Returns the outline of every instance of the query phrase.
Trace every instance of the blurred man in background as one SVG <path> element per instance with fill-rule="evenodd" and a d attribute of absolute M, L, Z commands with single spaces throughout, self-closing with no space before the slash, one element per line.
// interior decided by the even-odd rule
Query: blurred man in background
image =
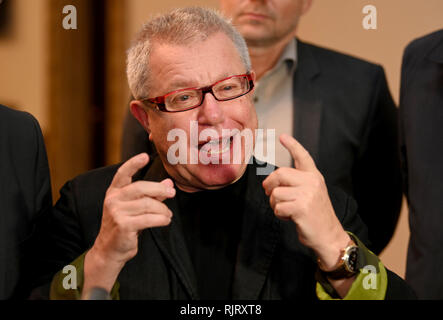
<path fill-rule="evenodd" d="M 426 299 L 443 299 L 443 280 L 439 275 L 443 267 L 443 199 L 442 195 L 443 185 L 443 126 L 443 29 L 411 42 L 405 51 L 403 60 L 400 103 L 402 155 L 406 185 L 405 189 L 409 204 L 409 216 L 410 238 L 407 261 L 406 279 L 415 290 L 419 298 Z"/>
<path fill-rule="evenodd" d="M 258 81 L 254 96 L 254 103 L 258 114 L 259 128 L 275 130 L 275 140 L 283 133 L 292 134 L 310 153 L 328 183 L 342 188 L 357 200 L 360 216 L 369 228 L 370 247 L 376 254 L 380 253 L 390 241 L 396 226 L 401 207 L 402 193 L 397 128 L 397 110 L 390 94 L 383 68 L 379 66 L 339 53 L 302 42 L 295 37 L 299 20 L 310 8 L 312 0 L 220 0 L 220 7 L 223 13 L 228 16 L 247 42 L 253 67 Z M 145 131 L 128 112 L 125 122 L 122 146 L 122 156 L 124 160 L 141 152 L 155 153 L 155 148 L 150 144 Z M 292 166 L 292 159 L 280 143 L 276 143 L 275 165 L 280 166 Z M 256 146 L 261 150 L 268 144 L 266 135 L 263 143 Z"/>

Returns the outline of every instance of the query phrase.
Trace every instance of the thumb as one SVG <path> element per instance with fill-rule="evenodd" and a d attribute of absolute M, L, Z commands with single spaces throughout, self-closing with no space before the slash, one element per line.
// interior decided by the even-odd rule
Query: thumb
<path fill-rule="evenodd" d="M 280 137 L 280 141 L 283 146 L 289 151 L 294 161 L 295 168 L 304 171 L 308 171 L 312 172 L 317 171 L 317 168 L 314 161 L 307 150 L 293 137 L 283 133 Z"/>

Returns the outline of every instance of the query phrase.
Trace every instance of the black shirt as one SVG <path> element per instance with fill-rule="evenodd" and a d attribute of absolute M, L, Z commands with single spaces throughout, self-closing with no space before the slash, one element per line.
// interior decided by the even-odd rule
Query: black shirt
<path fill-rule="evenodd" d="M 177 189 L 177 198 L 179 206 L 179 216 L 196 276 L 200 299 L 217 300 L 232 299 L 232 286 L 242 222 L 246 185 L 246 172 L 241 179 L 234 184 L 218 190 L 208 190 L 195 193 L 187 193 Z"/>

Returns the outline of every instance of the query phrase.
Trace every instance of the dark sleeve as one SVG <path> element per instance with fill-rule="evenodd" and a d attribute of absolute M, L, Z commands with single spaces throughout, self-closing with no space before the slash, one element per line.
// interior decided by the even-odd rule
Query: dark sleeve
<path fill-rule="evenodd" d="M 395 230 L 402 204 L 402 186 L 398 134 L 398 111 L 390 94 L 383 69 L 379 68 L 374 85 L 375 90 L 371 104 L 371 113 L 368 118 L 364 136 L 358 155 L 354 171 L 354 195 L 359 207 L 359 213 L 369 230 L 370 248 L 374 253 L 379 254 L 388 244 Z"/>
<path fill-rule="evenodd" d="M 407 166 L 407 158 L 405 142 L 404 121 L 404 110 L 402 107 L 402 101 L 404 100 L 405 92 L 404 94 L 405 80 L 405 73 L 406 59 L 406 55 L 403 56 L 401 75 L 400 95 L 399 118 L 398 126 L 399 130 L 399 140 L 400 158 L 402 179 L 402 183 L 403 191 L 408 199 L 408 186 L 407 171 L 408 173 Z"/>
<path fill-rule="evenodd" d="M 37 240 L 38 244 L 34 249 L 38 254 L 37 264 L 38 268 L 38 273 L 37 282 L 34 286 L 33 298 L 38 299 L 44 299 L 48 298 L 49 290 L 49 285 L 54 275 L 82 254 L 88 249 L 88 245 L 84 239 L 81 223 L 78 216 L 76 199 L 74 191 L 75 182 L 69 181 L 60 191 L 60 197 L 49 216 L 40 223 L 38 231 L 39 236 Z"/>
<path fill-rule="evenodd" d="M 128 108 L 127 114 L 126 114 L 123 127 L 122 143 L 121 150 L 121 160 L 125 161 L 138 154 L 145 152 L 152 156 L 156 153 L 154 145 L 150 141 L 147 133 L 137 120 L 133 116 Z"/>
<path fill-rule="evenodd" d="M 42 133 L 38 122 L 31 114 L 26 114 L 30 121 L 32 132 L 33 145 L 23 147 L 27 150 L 23 150 L 23 158 L 30 157 L 29 159 L 18 159 L 18 161 L 27 160 L 32 164 L 30 169 L 35 173 L 29 180 L 30 185 L 22 185 L 22 187 L 28 189 L 24 191 L 29 193 L 32 189 L 33 197 L 33 210 L 28 217 L 30 222 L 30 234 L 22 244 L 24 255 L 24 262 L 22 266 L 23 272 L 20 280 L 21 286 L 26 292 L 27 297 L 34 286 L 38 275 L 38 266 L 36 263 L 37 259 L 36 254 L 39 233 L 38 232 L 39 226 L 50 216 L 52 208 L 52 198 L 50 174 L 46 150 Z M 36 150 L 32 153 L 29 153 L 29 150 Z M 22 168 L 26 168 L 24 164 Z"/>
<path fill-rule="evenodd" d="M 51 231 L 52 233 L 51 240 L 57 244 L 55 249 L 53 252 L 53 257 L 52 261 L 54 262 L 53 270 L 57 271 L 63 268 L 68 263 L 72 261 L 82 254 L 88 249 L 90 244 L 86 243 L 83 231 L 82 222 L 79 216 L 75 193 L 75 182 L 69 180 L 60 191 L 60 197 L 53 209 L 53 213 L 51 221 Z"/>
<path fill-rule="evenodd" d="M 120 164 L 104 168 L 96 169 L 81 175 L 66 183 L 60 191 L 60 197 L 49 216 L 41 225 L 39 229 L 39 243 L 37 251 L 39 259 L 39 264 L 41 272 L 40 277 L 40 285 L 45 287 L 45 295 L 49 295 L 49 285 L 54 275 L 79 257 L 92 247 L 100 229 L 103 204 L 106 192 Z"/>
<path fill-rule="evenodd" d="M 338 188 L 328 186 L 330 197 L 338 217 L 344 228 L 348 232 L 350 232 L 358 237 L 358 241 L 362 242 L 364 246 L 368 247 L 372 244 L 368 238 L 368 232 L 358 213 L 358 208 L 356 202 L 342 190 Z M 412 288 L 401 278 L 393 272 L 386 268 L 387 278 L 387 284 L 385 300 L 413 300 L 418 298 Z M 368 250 L 367 255 L 373 255 Z M 340 210 L 339 208 L 344 208 L 344 210 Z M 370 260 L 367 257 L 366 262 Z"/>
<path fill-rule="evenodd" d="M 361 219 L 358 213 L 358 208 L 355 200 L 340 189 L 332 186 L 328 186 L 329 194 L 335 211 L 339 220 L 346 231 L 351 233 L 357 237 L 356 241 L 361 249 L 360 254 L 364 254 L 360 257 L 362 269 L 367 266 L 378 266 L 379 258 L 366 248 L 371 245 L 368 236 L 367 228 Z M 417 298 L 411 287 L 401 278 L 394 273 L 383 266 L 386 271 L 386 289 L 385 300 L 408 300 Z M 321 275 L 317 271 L 317 281 L 319 281 L 326 293 L 330 294 L 335 291 Z M 347 298 L 356 299 L 372 299 L 371 295 L 377 292 L 366 292 L 369 295 L 365 296 L 365 291 L 360 288 L 360 292 L 356 292 Z M 336 293 L 331 295 L 336 297 Z"/>
<path fill-rule="evenodd" d="M 399 116 L 399 134 L 400 156 L 402 172 L 403 186 L 403 191 L 409 201 L 408 173 L 408 169 L 407 154 L 405 129 L 406 111 L 404 107 L 404 102 L 407 97 L 407 93 L 406 88 L 409 83 L 410 79 L 408 73 L 417 63 L 417 57 L 415 57 L 411 50 L 411 45 L 408 45 L 404 52 L 402 63 L 401 74 L 400 99 Z"/>
<path fill-rule="evenodd" d="M 365 224 L 358 213 L 358 209 L 356 201 L 340 188 L 333 186 L 328 186 L 328 190 L 331 201 L 336 214 L 345 231 L 349 232 L 357 236 L 360 241 L 367 247 L 369 247 L 371 243 L 370 243 L 368 235 L 368 230 Z"/>
<path fill-rule="evenodd" d="M 40 218 L 48 215 L 52 208 L 52 201 L 51 184 L 49 168 L 47 155 L 44 141 L 42 132 L 38 122 L 34 117 L 31 117 L 33 124 L 35 133 L 35 137 L 36 143 L 38 147 L 37 150 L 35 168 L 36 175 L 35 179 L 35 183 L 36 197 L 35 201 L 36 213 L 36 218 Z"/>
<path fill-rule="evenodd" d="M 385 300 L 416 300 L 417 296 L 411 287 L 401 278 L 398 275 L 387 269 L 386 268 L 388 279 L 388 283 Z"/>

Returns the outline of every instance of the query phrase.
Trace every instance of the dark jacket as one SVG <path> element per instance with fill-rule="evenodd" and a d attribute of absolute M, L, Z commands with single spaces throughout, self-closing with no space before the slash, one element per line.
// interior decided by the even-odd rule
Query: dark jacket
<path fill-rule="evenodd" d="M 36 223 L 49 215 L 52 205 L 51 185 L 46 151 L 41 131 L 37 120 L 30 114 L 13 110 L 0 105 L 0 299 L 19 299 L 28 297 L 30 288 L 34 280 L 34 261 L 31 246 Z"/>
<path fill-rule="evenodd" d="M 400 162 L 397 131 L 398 127 L 396 108 L 389 91 L 383 68 L 368 62 L 313 45 L 298 41 L 297 50 L 297 66 L 294 76 L 294 137 L 309 151 L 329 185 L 335 185 L 340 187 L 356 199 L 359 207 L 359 214 L 368 227 L 371 242 L 370 249 L 378 255 L 390 241 L 396 226 L 401 207 L 402 195 Z M 155 149 L 149 142 L 147 134 L 128 111 L 123 132 L 122 149 L 123 161 L 141 152 L 155 153 Z"/>
<path fill-rule="evenodd" d="M 443 38 L 443 29 L 424 37 L 415 40 L 409 44 L 405 50 L 402 69 L 401 94 L 400 103 L 402 154 L 406 186 L 405 190 L 409 203 L 409 214 L 410 238 L 407 262 L 406 279 L 416 291 L 419 298 L 430 299 L 443 299 L 443 278 L 439 275 L 443 269 L 443 199 L 442 195 L 443 187 Z"/>
<path fill-rule="evenodd" d="M 247 168 L 246 193 L 240 242 L 237 257 L 233 286 L 233 299 L 316 299 L 315 282 L 316 260 L 312 252 L 299 242 L 294 222 L 284 222 L 276 218 L 261 184 L 265 177 L 256 175 L 257 166 L 253 164 Z M 200 299 L 197 290 L 196 277 L 182 231 L 179 215 L 174 214 L 171 224 L 166 227 L 146 229 L 142 232 L 139 239 L 139 249 L 137 255 L 125 265 L 118 278 L 120 299 Z M 93 244 L 100 228 L 103 203 L 106 191 L 112 180 L 119 166 L 113 166 L 92 171 L 80 176 L 66 184 L 61 191 L 61 197 L 54 210 L 52 238 L 59 250 L 50 250 L 54 255 L 50 260 L 59 262 L 56 268 L 60 270 L 86 252 Z M 336 214 L 346 230 L 351 232 L 367 243 L 367 235 L 366 228 L 356 213 L 356 206 L 352 199 L 339 189 L 331 188 L 330 195 Z M 157 157 L 133 180 L 161 181 L 168 177 L 159 158 Z M 401 279 L 389 272 L 389 282 L 387 298 L 409 298 L 414 296 Z M 178 207 L 176 198 L 164 201 L 173 213 L 177 213 Z"/>

